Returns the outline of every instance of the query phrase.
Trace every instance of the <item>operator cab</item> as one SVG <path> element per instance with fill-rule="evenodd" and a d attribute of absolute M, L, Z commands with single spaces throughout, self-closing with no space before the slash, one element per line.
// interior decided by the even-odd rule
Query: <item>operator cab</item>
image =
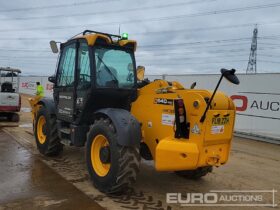
<path fill-rule="evenodd" d="M 91 119 L 88 113 L 93 113 L 97 110 L 103 108 L 118 108 L 130 110 L 130 104 L 136 99 L 137 93 L 137 81 L 136 66 L 134 52 L 136 49 L 136 42 L 132 40 L 127 40 L 127 35 L 125 38 L 117 35 L 108 34 L 86 30 L 81 34 L 77 35 L 69 40 L 65 43 L 60 44 L 60 53 L 58 65 L 55 76 L 49 77 L 49 81 L 54 83 L 54 100 L 57 106 L 58 118 L 70 122 L 74 122 L 78 124 Z M 59 51 L 54 41 L 51 41 L 51 48 L 55 54 Z"/>

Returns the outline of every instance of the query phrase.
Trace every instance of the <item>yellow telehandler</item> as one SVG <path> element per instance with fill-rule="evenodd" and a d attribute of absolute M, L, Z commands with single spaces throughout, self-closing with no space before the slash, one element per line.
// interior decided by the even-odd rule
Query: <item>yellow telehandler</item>
<path fill-rule="evenodd" d="M 221 166 L 227 162 L 229 155 L 235 119 L 235 107 L 231 99 L 221 92 L 217 91 L 223 77 L 235 84 L 240 84 L 234 69 L 230 70 L 222 69 L 220 79 L 214 91 L 189 89 L 174 81 L 156 80 L 151 82 L 144 78 L 144 67 L 136 67 L 135 59 L 136 41 L 128 40 L 127 33 L 121 36 L 87 30 L 60 45 L 59 50 L 55 41 L 50 42 L 53 53 L 59 53 L 59 60 L 55 75 L 48 78 L 54 84 L 53 93 L 53 98 L 36 98 L 31 100 L 34 130 L 34 134 L 38 149 L 43 155 L 52 156 L 57 155 L 63 150 L 63 145 L 86 146 L 86 161 L 89 174 L 95 187 L 106 193 L 118 193 L 127 190 L 136 179 L 141 157 L 148 160 L 153 160 L 157 171 L 173 171 L 183 176 L 191 178 L 199 178 L 212 171 L 212 166 Z"/>

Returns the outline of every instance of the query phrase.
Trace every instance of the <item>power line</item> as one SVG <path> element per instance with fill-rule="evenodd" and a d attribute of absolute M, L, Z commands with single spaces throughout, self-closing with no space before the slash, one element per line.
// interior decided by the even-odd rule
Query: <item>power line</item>
<path fill-rule="evenodd" d="M 262 54 L 258 54 L 258 56 L 263 57 L 267 57 L 276 58 L 280 58 L 280 55 L 268 55 Z"/>
<path fill-rule="evenodd" d="M 272 63 L 276 64 L 280 64 L 280 62 L 274 61 L 262 60 L 258 60 L 258 62 Z"/>
<path fill-rule="evenodd" d="M 96 1 L 85 1 L 77 3 L 65 4 L 50 5 L 46 6 L 27 7 L 23 8 L 10 9 L 4 10 L 0 10 L 1 13 L 12 12 L 28 11 L 33 10 L 51 9 L 54 8 L 61 8 L 77 6 L 86 5 L 90 4 L 105 3 L 104 0 L 98 0 Z M 106 0 L 106 2 L 110 2 L 112 1 L 119 2 L 116 0 Z"/>
<path fill-rule="evenodd" d="M 171 62 L 169 63 L 164 63 L 160 62 L 160 64 L 169 65 L 174 65 L 189 64 L 199 64 L 202 62 L 193 62 L 175 63 L 175 64 Z M 225 61 L 208 61 L 205 63 L 223 63 L 232 62 L 247 61 L 245 60 L 227 60 Z M 185 61 L 185 59 L 176 59 L 178 60 Z M 24 63 L 26 62 L 25 61 L 19 61 Z M 38 63 L 37 62 L 35 62 L 32 64 L 36 64 Z M 13 60 L 11 59 L 6 59 L 11 61 Z M 30 62 L 26 61 L 27 63 L 30 63 L 31 64 Z M 151 63 L 149 62 L 145 61 L 147 62 L 145 63 Z M 43 63 L 42 62 L 38 62 L 39 63 Z M 0 60 L 2 60 L 1 57 Z"/>
<path fill-rule="evenodd" d="M 215 61 L 195 62 L 180 62 L 174 63 L 170 62 L 170 63 L 157 62 L 151 63 L 148 61 L 142 61 L 142 63 L 146 63 L 145 66 L 151 66 L 151 65 L 155 66 L 155 65 L 159 66 L 166 65 L 164 66 L 173 65 L 171 66 L 176 65 L 197 65 L 214 64 L 228 63 L 239 62 L 247 62 L 247 60 L 243 60 L 239 59 L 241 60 L 233 60 Z M 21 61 L 16 65 L 29 64 L 30 64 L 30 66 L 36 65 L 40 65 L 41 64 L 46 66 L 49 65 L 54 65 L 57 63 L 43 62 L 36 62 L 31 63 L 27 61 Z M 259 60 L 259 62 L 276 64 L 280 64 L 280 62 L 274 61 L 263 60 Z M 6 61 L 14 61 L 10 59 Z M 184 61 L 186 60 L 181 60 Z M 0 60 L 2 60 L 1 58 Z"/>
<path fill-rule="evenodd" d="M 260 37 L 260 39 L 279 39 L 280 37 L 280 35 L 271 35 L 273 36 Z M 259 37 L 258 36 L 258 38 L 259 38 Z"/>
<path fill-rule="evenodd" d="M 31 49 L 10 49 L 0 48 L 0 51 L 9 51 L 16 52 L 20 51 L 25 52 L 51 52 L 51 50 L 47 50 L 46 48 L 46 50 L 40 49 L 41 50 Z"/>
<path fill-rule="evenodd" d="M 251 27 L 257 23 L 253 22 L 251 23 L 239 24 L 231 25 L 217 26 L 209 27 L 191 28 L 175 30 L 156 31 L 151 31 L 143 32 L 131 33 L 134 35 L 151 35 L 158 34 L 167 35 L 164 33 L 176 33 L 187 32 L 200 31 L 217 30 L 228 29 L 244 27 Z M 276 21 L 272 22 L 260 22 L 256 24 L 259 26 L 271 25 L 280 24 L 280 21 Z"/>
<path fill-rule="evenodd" d="M 15 57 L 7 56 L 2 56 L 1 55 L 0 60 L 11 60 L 15 59 L 19 60 L 21 59 L 28 60 L 26 59 L 35 61 L 37 60 L 41 60 L 56 61 L 57 59 L 57 57 L 51 58 L 53 57 L 45 56 L 13 56 Z M 229 57 L 227 56 L 208 56 L 206 57 L 194 57 L 176 58 L 172 58 L 172 60 L 176 60 L 191 59 L 205 59 L 218 58 Z M 235 55 L 230 56 L 233 57 L 246 56 L 247 54 L 239 54 Z M 145 58 L 145 56 L 137 56 L 137 58 Z"/>
<path fill-rule="evenodd" d="M 57 60 L 57 57 L 43 56 L 34 56 L 32 55 L 28 56 L 24 55 L 26 56 L 0 56 L 0 59 L 23 59 L 36 60 L 40 59 L 45 60 Z"/>
<path fill-rule="evenodd" d="M 170 53 L 175 54 L 182 55 L 184 53 L 192 54 L 193 53 L 200 53 L 201 55 L 201 51 L 192 51 L 198 48 L 196 47 L 197 48 L 189 48 L 185 49 L 189 51 L 185 52 L 187 51 L 181 51 L 178 53 L 179 52 L 170 51 L 170 49 L 170 48 L 152 49 L 146 49 L 143 51 L 139 51 L 142 52 L 146 52 L 153 51 L 155 53 L 159 52 L 159 49 L 161 53 L 158 54 L 162 54 L 162 50 L 163 51 L 169 50 L 168 52 L 165 52 L 163 53 L 172 54 Z M 205 47 L 204 52 L 213 53 L 222 53 L 233 52 L 233 53 L 237 52 L 241 52 L 248 51 L 248 49 L 244 48 L 230 49 L 216 50 L 207 50 L 207 47 Z M 278 47 L 262 47 L 258 49 L 261 51 L 270 50 L 280 50 L 280 48 Z M 197 47 L 199 48 L 201 48 L 201 46 Z M 177 47 L 175 50 L 177 51 Z"/>
<path fill-rule="evenodd" d="M 179 57 L 181 58 L 174 57 L 176 58 L 172 57 L 167 58 L 173 61 L 174 60 L 190 60 L 195 59 L 193 60 L 198 59 L 216 59 L 228 57 L 226 58 L 230 57 L 226 55 L 212 56 L 207 56 L 203 57 L 203 56 L 190 57 L 183 55 L 186 57 Z M 145 58 L 145 56 L 137 56 L 138 60 L 137 58 L 138 62 L 141 59 L 150 60 L 155 60 L 154 57 L 158 57 L 160 56 L 154 56 L 149 59 Z M 248 55 L 246 54 L 234 54 L 236 55 L 231 55 L 231 57 L 245 57 Z M 165 56 L 163 59 L 167 59 Z M 159 57 L 163 57 L 164 56 L 162 56 Z M 158 59 L 156 60 L 161 60 L 159 59 Z"/>
<path fill-rule="evenodd" d="M 50 53 L 51 55 L 51 51 L 49 50 L 40 50 L 34 49 L 36 50 L 30 49 L 6 49 L 2 48 L 1 50 L 0 48 L 0 53 L 1 51 L 6 52 L 28 52 L 33 53 L 37 52 L 44 53 Z M 231 46 L 235 44 L 227 44 L 225 45 L 220 45 L 204 46 L 193 46 L 190 48 L 187 49 L 190 50 L 200 48 L 205 48 L 220 47 Z M 180 44 L 174 44 L 174 46 L 170 46 L 169 47 L 168 49 L 161 48 L 161 50 L 169 50 L 170 48 L 171 47 L 177 47 L 177 48 L 181 47 Z M 157 49 L 153 48 L 154 49 L 150 49 L 143 51 L 157 51 Z M 164 46 L 157 46 L 160 47 L 166 47 Z M 142 46 L 142 48 L 145 48 L 145 46 Z M 137 51 L 139 52 L 140 51 L 141 53 L 141 50 Z M 242 44 L 246 44 L 248 43 L 244 43 Z M 167 48 L 168 46 L 168 45 L 166 46 Z M 240 42 L 239 45 L 241 44 Z M 151 46 L 146 46 L 149 47 Z M 271 49 L 273 48 L 268 48 Z M 191 51 L 190 53 L 192 53 Z"/>
<path fill-rule="evenodd" d="M 0 51 L 4 51 L 5 52 L 9 51 L 14 52 L 33 52 L 50 53 L 51 55 L 51 51 L 47 49 L 40 49 L 42 50 L 34 49 L 10 49 L 0 48 Z M 154 48 L 158 47 L 169 46 L 167 49 L 163 48 L 159 49 L 162 51 L 163 50 L 170 50 L 170 45 L 173 45 L 171 46 L 176 47 L 181 46 L 185 44 L 186 45 L 187 43 L 175 43 L 173 44 L 165 44 L 157 46 L 151 49 L 149 49 L 151 45 L 147 45 L 148 49 L 145 49 L 144 52 L 147 51 L 152 51 L 157 52 L 157 49 Z M 248 49 L 242 49 L 238 48 L 240 49 L 219 50 L 209 51 L 206 50 L 205 52 L 209 52 L 213 53 L 218 52 L 218 53 L 231 52 L 236 52 L 245 51 Z M 260 50 L 277 50 L 280 48 L 276 46 L 274 47 L 262 47 L 258 49 Z M 211 47 L 215 47 L 217 46 L 195 46 L 197 47 L 192 47 L 187 49 L 187 50 L 198 49 L 196 48 L 206 47 L 204 48 Z M 186 53 L 197 53 L 194 51 L 189 51 Z M 170 53 L 175 54 L 171 50 L 170 52 L 167 52 L 169 55 Z M 181 54 L 186 52 L 180 52 L 176 54 L 178 54 L 180 55 Z M 145 48 L 146 45 L 143 45 L 142 48 Z M 227 46 L 230 46 L 234 44 L 231 44 Z M 219 44 L 217 47 L 220 47 Z M 201 53 L 200 51 L 199 53 Z M 139 47 L 140 49 L 140 46 Z"/>
<path fill-rule="evenodd" d="M 233 53 L 246 52 L 249 50 L 245 48 L 239 48 L 241 49 L 237 49 L 221 50 L 209 50 L 211 51 L 204 50 L 204 53 L 213 53 L 217 54 L 226 53 Z M 153 55 L 153 56 L 170 55 L 170 54 L 175 55 L 179 55 L 196 54 L 202 54 L 201 51 L 188 51 L 186 52 L 182 51 L 178 53 L 179 52 L 173 52 L 171 51 L 162 53 L 158 53 L 156 52 L 158 51 L 153 51 L 157 53 Z M 257 49 L 260 51 L 271 50 L 276 50 L 280 49 L 278 47 L 274 48 L 270 48 L 272 47 L 268 48 L 261 48 Z M 168 49 L 161 49 L 161 51 L 159 52 L 162 52 L 162 50 L 170 50 Z"/>
<path fill-rule="evenodd" d="M 243 41 L 250 40 L 250 38 L 237 38 L 235 39 L 230 39 L 212 40 L 201 41 L 193 42 L 175 43 L 170 43 L 155 45 L 140 45 L 139 48 L 159 47 L 163 47 L 168 46 L 168 47 L 173 46 L 192 45 L 197 45 L 201 44 L 216 43 L 232 42 Z M 18 48 L 16 49 L 12 49 L 0 48 L 0 51 L 28 51 L 45 52 L 50 52 L 50 50 L 48 49 L 39 49 L 41 50 L 35 49 L 22 49 Z"/>
<path fill-rule="evenodd" d="M 38 60 L 49 61 L 54 61 L 54 63 L 57 59 L 57 57 L 53 58 L 45 56 L 18 56 L 14 57 L 6 56 L 2 56 L 1 55 L 0 60 L 14 60 L 16 59 L 17 61 L 22 59 L 25 60 L 29 60 L 34 61 Z M 225 55 L 220 55 L 222 56 L 208 56 L 204 57 L 199 56 L 193 57 L 184 57 L 176 58 L 178 57 L 172 58 L 174 57 L 170 57 L 167 59 L 176 60 L 182 60 L 209 59 L 218 59 L 227 57 L 227 59 L 230 56 Z M 163 59 L 166 59 L 166 57 L 165 57 L 161 55 L 153 55 L 151 59 L 146 59 L 150 56 L 136 56 L 138 61 L 143 59 L 146 61 L 152 60 L 153 61 L 155 60 L 154 57 L 164 57 Z M 259 54 L 260 58 L 261 57 L 280 58 L 280 55 L 278 56 L 267 55 L 263 54 Z M 230 57 L 245 57 L 248 55 L 246 54 L 233 54 L 235 55 L 231 55 Z M 167 56 L 173 55 L 171 54 L 167 54 Z"/>
<path fill-rule="evenodd" d="M 5 18 L 0 18 L 0 20 L 6 20 L 10 21 L 15 20 L 30 20 L 37 19 L 35 20 L 42 19 L 56 18 L 73 17 L 93 16 L 94 16 L 102 14 L 102 15 L 106 14 L 110 14 L 128 12 L 143 10 L 156 9 L 157 9 L 169 7 L 180 6 L 208 2 L 219 1 L 217 0 L 199 0 L 201 1 L 194 0 L 196 1 L 182 2 L 169 4 L 153 6 L 149 6 L 133 8 L 127 9 L 128 8 L 117 10 L 111 10 L 95 12 L 83 13 L 77 13 L 69 15 L 60 14 L 56 15 L 38 16 L 25 17 Z"/>
<path fill-rule="evenodd" d="M 225 39 L 212 40 L 200 41 L 192 42 L 174 43 L 166 43 L 155 45 L 142 45 L 138 46 L 139 48 L 144 47 L 159 47 L 164 46 L 179 45 L 177 46 L 186 45 L 197 45 L 201 44 L 216 43 L 233 42 L 245 41 L 250 40 L 250 37 L 240 37 L 242 38 Z M 28 50 L 33 51 L 33 49 L 12 49 L 0 48 L 0 50 L 15 51 L 26 51 Z M 48 52 L 51 50 L 47 49 L 45 49 L 43 50 Z M 40 51 L 42 51 L 41 49 Z"/>
<path fill-rule="evenodd" d="M 140 45 L 139 48 L 152 48 L 152 50 L 155 50 L 155 48 L 160 47 L 168 47 L 168 51 L 170 48 L 170 46 L 175 46 L 175 47 L 187 45 L 199 45 L 215 43 L 233 42 L 234 42 L 234 43 L 226 45 L 214 45 L 218 47 L 223 46 L 228 46 L 237 44 L 235 42 L 246 41 L 250 40 L 250 38 L 248 37 L 240 37 L 242 38 L 226 39 L 212 40 L 200 41 L 192 42 L 172 43 L 165 43 L 154 45 Z M 30 48 L 28 49 L 24 49 L 18 48 L 14 49 L 0 48 L 0 51 L 10 51 L 15 52 L 19 51 L 28 52 L 51 52 L 48 48 L 42 49 L 34 49 Z M 271 36 L 265 36 L 259 37 L 261 40 L 261 38 L 272 37 L 280 37 L 280 35 L 275 35 Z M 268 49 L 280 49 L 276 46 L 274 47 L 265 47 Z M 215 47 L 213 46 L 204 46 L 207 47 Z M 166 49 L 162 49 L 160 50 L 164 50 Z M 147 50 L 148 49 L 144 50 L 147 51 Z M 260 48 L 263 49 L 265 48 Z"/>
<path fill-rule="evenodd" d="M 100 26 L 109 25 L 126 24 L 138 22 L 154 21 L 171 20 L 182 18 L 194 17 L 201 16 L 215 15 L 222 14 L 238 12 L 244 11 L 261 9 L 279 7 L 280 3 L 276 3 L 272 4 L 267 4 L 263 5 L 251 6 L 242 7 L 231 9 L 218 10 L 205 12 L 195 13 L 183 15 L 172 16 L 153 18 L 148 18 L 144 19 L 144 18 L 140 19 L 136 19 L 120 21 L 107 22 L 91 24 L 87 24 L 87 26 Z M 42 27 L 38 27 L 19 29 L 4 29 L 0 30 L 0 32 L 21 31 L 38 30 L 57 29 L 70 28 L 83 26 L 85 25 L 74 25 L 70 26 L 60 26 Z"/>
<path fill-rule="evenodd" d="M 253 25 L 255 25 L 255 23 L 248 23 L 244 24 L 229 25 L 219 26 L 210 27 L 190 28 L 186 29 L 170 30 L 154 31 L 138 32 L 134 33 L 130 33 L 130 35 L 143 35 L 147 36 L 150 35 L 154 35 L 159 34 L 166 35 L 166 33 L 173 33 L 189 32 L 198 31 L 217 30 L 228 29 L 233 28 L 246 27 L 250 27 Z M 20 40 L 18 41 L 25 40 L 49 40 L 52 38 L 48 37 L 24 37 L 14 38 L 7 37 L 3 38 L 0 38 L 0 40 L 5 40 L 3 41 L 10 40 Z M 270 22 L 256 23 L 259 25 L 265 25 L 280 24 L 280 21 L 276 21 L 274 22 Z M 68 39 L 65 37 L 56 37 L 56 39 L 63 40 L 63 39 L 66 40 Z M 264 37 L 263 39 L 277 38 L 277 37 L 270 36 L 265 38 Z M 260 39 L 262 39 L 261 36 Z"/>
<path fill-rule="evenodd" d="M 218 43 L 229 42 L 246 41 L 251 39 L 249 38 L 245 37 L 247 38 L 242 38 L 228 39 L 212 40 L 202 41 L 190 42 L 178 43 L 174 43 L 158 44 L 147 45 L 143 45 L 141 46 L 140 44 L 139 48 L 156 47 L 163 47 L 168 46 L 166 47 L 174 46 L 191 45 L 207 44 L 212 43 Z"/>
<path fill-rule="evenodd" d="M 221 61 L 209 62 L 211 61 L 203 62 L 192 62 L 176 63 L 161 63 L 163 62 L 157 63 L 150 63 L 147 65 L 190 65 L 190 64 L 194 65 L 209 64 L 209 63 L 211 64 L 220 63 L 224 63 L 239 62 L 247 62 L 247 60 L 224 60 L 226 61 Z"/>

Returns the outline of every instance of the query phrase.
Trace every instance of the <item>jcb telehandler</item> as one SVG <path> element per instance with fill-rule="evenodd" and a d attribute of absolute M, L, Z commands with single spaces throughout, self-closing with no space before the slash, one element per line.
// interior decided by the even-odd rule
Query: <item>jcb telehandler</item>
<path fill-rule="evenodd" d="M 125 191 L 135 181 L 139 169 L 140 157 L 150 160 L 154 160 L 156 171 L 174 171 L 180 175 L 192 178 L 198 178 L 205 175 L 212 170 L 212 166 L 219 166 L 226 163 L 229 155 L 235 118 L 235 107 L 231 99 L 221 92 L 216 92 L 223 77 L 236 84 L 240 83 L 233 70 L 221 70 L 222 74 L 216 88 L 213 92 L 206 90 L 185 89 L 180 83 L 161 80 L 149 81 L 144 79 L 144 67 L 136 67 L 134 52 L 136 48 L 136 41 L 128 40 L 126 34 L 121 36 L 86 30 L 82 33 L 61 44 L 59 51 L 55 41 L 50 42 L 53 52 L 60 54 L 55 76 L 49 77 L 49 81 L 54 84 L 53 93 L 53 98 L 43 98 L 30 101 L 33 109 L 34 132 L 38 150 L 43 154 L 49 156 L 57 155 L 63 150 L 63 145 L 86 146 L 86 159 L 88 171 L 95 187 L 106 193 L 113 193 Z"/>

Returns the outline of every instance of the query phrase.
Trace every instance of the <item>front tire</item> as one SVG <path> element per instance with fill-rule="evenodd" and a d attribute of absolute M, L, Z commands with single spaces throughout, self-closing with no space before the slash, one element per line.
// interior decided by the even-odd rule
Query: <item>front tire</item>
<path fill-rule="evenodd" d="M 47 110 L 44 106 L 41 106 L 37 114 L 34 127 L 34 133 L 38 150 L 40 151 L 40 153 L 46 156 L 56 156 L 61 153 L 63 149 L 63 145 L 60 142 L 58 135 L 56 121 L 56 116 L 54 115 L 50 115 Z"/>
<path fill-rule="evenodd" d="M 136 181 L 136 177 L 139 171 L 140 159 L 139 148 L 135 147 L 130 147 L 122 146 L 117 143 L 117 134 L 112 124 L 109 119 L 102 119 L 97 121 L 96 121 L 89 132 L 87 141 L 86 150 L 86 159 L 88 171 L 95 187 L 102 192 L 109 194 L 114 193 L 120 193 L 125 191 Z"/>

